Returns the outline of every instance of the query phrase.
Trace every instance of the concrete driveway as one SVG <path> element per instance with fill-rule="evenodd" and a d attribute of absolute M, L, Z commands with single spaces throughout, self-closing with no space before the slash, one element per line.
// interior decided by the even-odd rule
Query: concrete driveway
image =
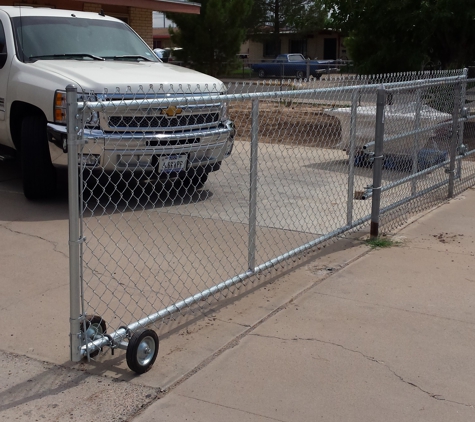
<path fill-rule="evenodd" d="M 473 361 L 473 265 L 474 253 L 473 210 L 475 195 L 471 190 L 408 226 L 399 235 L 400 246 L 372 252 L 356 238 L 341 240 L 304 259 L 291 271 L 283 269 L 262 279 L 259 285 L 248 284 L 233 296 L 207 309 L 205 316 L 170 322 L 167 334 L 162 334 L 159 358 L 150 372 L 135 378 L 124 363 L 124 352 L 102 354 L 95 362 L 73 365 L 68 362 L 68 316 L 67 202 L 65 190 L 54 200 L 31 204 L 22 197 L 17 168 L 12 164 L 0 163 L 0 283 L 3 291 L 0 300 L 0 316 L 4 329 L 0 349 L 0 419 L 25 421 L 38 420 L 170 421 L 275 420 L 286 422 L 317 419 L 340 421 L 472 421 L 474 416 Z"/>
<path fill-rule="evenodd" d="M 1 350 L 26 356 L 56 364 L 69 366 L 69 284 L 67 174 L 60 173 L 58 195 L 50 200 L 32 202 L 25 199 L 22 193 L 19 165 L 16 161 L 0 162 L 0 258 L 2 294 L 0 298 L 0 316 L 8 330 L 2 341 Z M 164 228 L 156 232 L 166 232 L 170 243 L 183 236 L 195 227 L 218 227 L 220 235 L 207 238 L 204 246 L 199 234 L 186 238 L 187 249 L 176 254 L 196 252 L 195 242 L 203 251 L 190 259 L 200 263 L 200 267 L 189 265 L 186 269 L 190 285 L 182 284 L 196 294 L 203 284 L 197 283 L 204 277 L 198 270 L 211 266 L 217 267 L 216 261 L 222 259 L 223 247 L 228 264 L 212 272 L 214 279 L 205 281 L 215 283 L 246 270 L 247 261 L 248 165 L 249 144 L 243 143 L 235 151 L 234 156 L 221 171 L 211 175 L 204 191 L 180 204 L 156 209 L 148 223 Z M 196 366 L 212 350 L 218 349 L 255 322 L 263 317 L 311 283 L 306 275 L 288 285 L 285 278 L 274 278 L 289 269 L 284 266 L 278 271 L 263 275 L 258 284 L 273 282 L 271 288 L 256 290 L 254 283 L 247 283 L 219 301 L 204 308 L 208 319 L 192 314 L 173 320 L 158 328 L 160 336 L 166 338 L 161 347 L 161 360 L 172 360 L 156 365 L 150 373 L 140 378 L 140 383 L 156 387 L 166 387 Z M 319 183 L 313 186 L 306 165 L 318 164 L 318 155 L 307 155 L 307 163 L 289 164 L 287 149 L 263 145 L 261 188 L 267 199 L 262 202 L 258 224 L 261 228 L 259 263 L 318 236 L 323 227 L 311 226 L 303 219 L 285 218 L 284 213 L 291 204 L 300 209 L 308 209 L 318 190 L 327 189 L 331 179 L 319 178 Z M 118 351 L 115 356 L 103 355 L 86 367 L 96 373 L 106 373 L 119 379 L 132 379 L 133 375 L 126 368 L 123 352 Z M 124 233 L 120 225 L 127 221 L 127 237 L 131 243 L 135 240 L 132 220 L 140 222 L 138 213 L 111 214 L 112 219 L 117 218 L 116 228 Z M 108 233 L 101 225 L 94 227 L 100 217 L 88 217 L 85 235 L 90 238 Z M 362 251 L 356 250 L 348 258 L 321 250 L 320 254 L 328 257 L 328 265 L 332 268 L 358 255 Z M 286 163 L 285 184 L 279 187 L 279 177 L 266 167 L 271 162 Z M 215 309 L 228 306 L 233 317 L 221 317 L 222 322 L 217 321 Z M 333 252 L 355 245 L 355 239 L 343 241 Z M 243 310 L 235 311 L 237 298 L 247 297 Z M 316 168 L 315 172 L 330 178 L 333 173 Z M 276 214 L 275 210 L 285 197 L 283 213 Z M 95 297 L 93 292 L 86 292 L 86 298 Z M 209 331 L 203 342 L 202 330 Z M 93 250 L 87 258 L 95 260 Z M 236 254 L 236 247 L 242 248 L 242 253 Z M 160 271 L 167 273 L 164 263 Z M 323 201 L 321 206 L 328 207 L 327 201 Z"/>

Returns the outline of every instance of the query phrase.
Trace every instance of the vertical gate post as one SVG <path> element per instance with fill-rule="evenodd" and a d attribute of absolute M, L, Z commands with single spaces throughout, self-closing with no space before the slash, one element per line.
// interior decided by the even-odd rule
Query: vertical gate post
<path fill-rule="evenodd" d="M 357 110 L 357 106 L 359 95 L 359 90 L 354 90 L 352 94 L 351 106 L 350 129 L 349 156 L 348 185 L 347 208 L 347 224 L 351 225 L 353 218 L 353 209 L 354 187 L 354 179 L 355 157 L 355 151 Z"/>
<path fill-rule="evenodd" d="M 412 164 L 412 176 L 418 172 L 418 160 L 420 141 L 420 134 L 415 132 L 414 137 L 413 145 Z M 421 128 L 421 120 L 422 98 L 422 93 L 420 88 L 416 92 L 416 105 L 414 126 L 414 130 L 417 131 Z M 413 178 L 411 182 L 411 195 L 414 196 L 417 191 L 417 179 Z"/>
<path fill-rule="evenodd" d="M 81 360 L 80 302 L 80 244 L 79 210 L 78 173 L 78 147 L 77 143 L 78 123 L 77 88 L 73 85 L 68 85 L 66 89 L 67 113 L 67 136 L 68 158 L 68 188 L 69 210 L 69 261 L 70 283 L 70 361 L 77 362 Z"/>
<path fill-rule="evenodd" d="M 466 105 L 466 93 L 467 87 L 468 69 L 464 67 L 463 75 L 463 79 L 461 91 L 460 110 L 464 109 Z M 463 144 L 464 140 L 464 121 L 459 122 L 459 134 L 458 145 L 459 149 Z M 457 162 L 456 178 L 460 180 L 462 173 L 462 157 Z M 459 151 L 456 152 L 459 153 Z"/>
<path fill-rule="evenodd" d="M 386 90 L 382 87 L 377 90 L 377 92 L 376 124 L 375 125 L 375 143 L 373 169 L 372 207 L 371 214 L 370 239 L 377 238 L 379 234 L 379 226 L 380 210 L 383 157 L 384 127 L 384 115 L 386 99 Z"/>
<path fill-rule="evenodd" d="M 452 134 L 450 146 L 450 161 L 448 173 L 449 173 L 448 196 L 450 198 L 454 197 L 455 174 L 456 157 L 458 149 L 459 144 L 458 136 L 460 109 L 461 94 L 462 88 L 462 83 L 457 83 L 454 87 L 454 102 L 453 113 L 452 130 Z"/>
<path fill-rule="evenodd" d="M 259 99 L 253 99 L 252 104 L 251 140 L 250 163 L 250 180 L 249 203 L 249 230 L 248 253 L 248 269 L 253 272 L 255 268 L 256 232 L 257 202 L 258 153 L 258 139 L 259 117 Z"/>

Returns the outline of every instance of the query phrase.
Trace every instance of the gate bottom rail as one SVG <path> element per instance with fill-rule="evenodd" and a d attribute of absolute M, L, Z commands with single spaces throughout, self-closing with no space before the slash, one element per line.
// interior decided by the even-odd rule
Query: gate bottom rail
<path fill-rule="evenodd" d="M 106 346 L 124 349 L 128 346 L 122 343 L 125 338 L 135 331 L 157 322 L 160 320 L 213 295 L 240 283 L 251 277 L 259 274 L 322 243 L 340 235 L 363 224 L 371 219 L 371 215 L 368 215 L 316 239 L 295 249 L 266 262 L 258 266 L 253 270 L 249 270 L 243 273 L 187 298 L 125 327 L 121 327 L 112 333 L 93 341 L 89 342 L 81 347 L 81 356 L 85 357 L 89 354 Z"/>

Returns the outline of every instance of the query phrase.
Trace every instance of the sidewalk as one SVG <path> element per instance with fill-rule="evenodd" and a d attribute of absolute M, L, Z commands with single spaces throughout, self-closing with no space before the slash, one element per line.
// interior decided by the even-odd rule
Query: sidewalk
<path fill-rule="evenodd" d="M 475 189 L 469 189 L 465 193 L 422 217 L 399 233 L 400 246 L 372 251 L 311 289 L 238 339 L 235 345 L 209 359 L 199 371 L 179 384 L 135 418 L 133 422 L 170 421 L 286 421 L 431 421 L 472 421 L 475 417 L 475 281 Z"/>
<path fill-rule="evenodd" d="M 4 255 L 2 263 L 0 309 L 5 330 L 0 347 L 0 421 L 116 421 L 287 422 L 313 421 L 396 422 L 407 421 L 454 422 L 475 420 L 475 232 L 475 192 L 473 188 L 408 225 L 395 237 L 401 245 L 371 251 L 359 241 L 350 238 L 337 242 L 318 258 L 278 277 L 271 283 L 251 291 L 202 318 L 161 338 L 159 358 L 150 372 L 136 378 L 126 367 L 124 354 L 120 351 L 112 358 L 109 352 L 90 365 L 83 363 L 75 365 L 67 361 L 66 324 L 68 282 L 60 277 L 67 269 L 67 255 L 56 241 L 68 227 L 63 203 L 33 207 L 23 200 L 17 180 L 4 193 L 4 225 L 0 225 Z M 42 265 L 60 269 L 46 279 L 37 278 Z M 30 319 L 28 308 L 41 313 L 41 318 Z M 29 215 L 40 210 L 39 224 Z M 16 213 L 10 224 L 7 213 Z M 30 265 L 18 266 L 27 258 Z M 14 317 L 20 314 L 25 318 L 17 321 Z"/>

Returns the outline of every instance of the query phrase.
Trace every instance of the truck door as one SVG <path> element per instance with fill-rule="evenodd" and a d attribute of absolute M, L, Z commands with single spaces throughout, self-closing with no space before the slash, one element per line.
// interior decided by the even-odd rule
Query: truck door
<path fill-rule="evenodd" d="M 7 57 L 7 48 L 4 29 L 2 21 L 0 19 L 0 120 L 5 120 L 5 105 L 6 89 L 8 82 L 8 74 Z"/>

